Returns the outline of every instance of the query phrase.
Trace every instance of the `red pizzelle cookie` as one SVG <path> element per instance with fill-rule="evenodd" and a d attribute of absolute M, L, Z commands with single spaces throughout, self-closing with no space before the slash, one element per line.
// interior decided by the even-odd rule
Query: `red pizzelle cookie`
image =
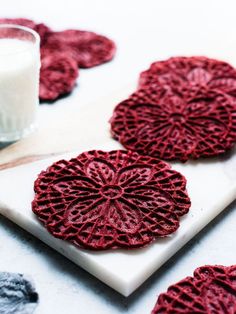
<path fill-rule="evenodd" d="M 35 182 L 35 197 L 31 208 L 50 233 L 57 237 L 68 241 L 79 247 L 94 250 L 98 250 L 124 248 L 128 249 L 142 247 L 150 243 L 159 237 L 165 237 L 176 231 L 179 226 L 179 217 L 187 213 L 190 206 L 190 200 L 186 191 L 186 180 L 181 174 L 171 169 L 169 165 L 162 161 L 145 156 L 138 155 L 137 153 L 118 150 L 109 152 L 97 151 L 86 152 L 68 161 L 62 160 L 55 163 L 45 171 L 40 174 Z"/>
<path fill-rule="evenodd" d="M 149 69 L 141 73 L 139 83 L 139 87 L 141 88 L 161 86 L 170 90 L 183 92 L 197 86 L 201 90 L 203 89 L 211 91 L 212 89 L 216 89 L 235 97 L 236 97 L 236 71 L 232 66 L 225 62 L 203 57 L 174 57 L 164 61 L 160 61 L 152 63 Z"/>
<path fill-rule="evenodd" d="M 75 60 L 68 56 L 64 53 L 51 53 L 45 52 L 42 48 L 41 53 L 41 58 L 40 81 L 39 94 L 40 100 L 55 100 L 60 96 L 65 94 L 71 92 L 74 86 L 75 86 L 76 80 L 78 76 L 78 68 Z"/>
<path fill-rule="evenodd" d="M 76 60 L 79 67 L 84 68 L 89 68 L 110 61 L 114 56 L 116 48 L 114 42 L 106 37 L 97 34 L 92 32 L 76 30 L 67 30 L 59 32 L 51 32 L 48 36 L 44 46 L 47 49 L 53 51 L 55 50 L 60 51 L 64 51 L 71 56 Z"/>
<path fill-rule="evenodd" d="M 236 265 L 232 266 L 204 266 L 195 270 L 193 277 L 187 277 L 181 281 L 169 287 L 166 293 L 161 294 L 158 298 L 157 302 L 151 314 L 187 314 L 191 313 L 208 314 L 230 314 L 236 313 Z"/>
<path fill-rule="evenodd" d="M 183 94 L 170 92 L 162 88 L 147 89 L 140 90 L 128 99 L 120 103 L 115 109 L 112 117 L 110 121 L 113 136 L 126 148 L 140 153 L 167 160 L 180 160 L 184 162 L 190 159 L 196 159 L 202 157 L 210 157 L 218 155 L 233 147 L 236 142 L 236 108 L 232 98 L 216 91 L 202 91 L 197 88 Z"/>

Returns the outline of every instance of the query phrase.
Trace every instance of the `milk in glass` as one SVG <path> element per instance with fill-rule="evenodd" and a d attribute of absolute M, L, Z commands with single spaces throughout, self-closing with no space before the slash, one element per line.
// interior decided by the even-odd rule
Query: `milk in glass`
<path fill-rule="evenodd" d="M 13 38 L 14 32 L 4 32 L 11 34 L 5 38 L 1 34 L 1 27 L 0 29 L 0 141 L 10 141 L 18 139 L 30 133 L 35 126 L 35 122 L 38 104 L 39 78 L 40 57 L 39 54 L 39 43 L 36 43 L 32 34 L 26 36 L 20 33 L 25 31 L 26 27 L 22 30 L 18 31 L 16 38 Z"/>

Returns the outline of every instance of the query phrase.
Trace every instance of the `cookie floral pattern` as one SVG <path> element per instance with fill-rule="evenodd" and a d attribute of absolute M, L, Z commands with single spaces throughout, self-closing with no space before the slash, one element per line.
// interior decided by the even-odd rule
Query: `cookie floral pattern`
<path fill-rule="evenodd" d="M 134 94 L 128 99 L 120 103 L 115 109 L 112 117 L 110 121 L 112 134 L 126 148 L 140 153 L 167 160 L 181 160 L 183 163 L 189 159 L 196 159 L 202 157 L 210 157 L 218 155 L 233 147 L 236 141 L 236 107 L 231 97 L 225 95 L 216 91 L 207 92 L 196 89 L 183 93 L 184 94 L 170 92 L 162 88 L 151 88 L 141 90 Z"/>
<path fill-rule="evenodd" d="M 179 217 L 187 213 L 190 206 L 190 200 L 186 191 L 186 180 L 181 174 L 171 169 L 169 165 L 161 161 L 132 152 L 118 151 L 109 152 L 97 151 L 86 152 L 69 161 L 59 161 L 41 173 L 35 183 L 35 198 L 32 204 L 33 211 L 50 232 L 56 237 L 69 241 L 79 247 L 93 250 L 142 247 L 155 240 L 155 238 L 168 236 L 179 228 Z"/>
<path fill-rule="evenodd" d="M 141 88 L 162 86 L 170 91 L 184 93 L 185 89 L 189 92 L 192 88 L 201 90 L 205 90 L 205 93 L 215 90 L 236 97 L 236 70 L 228 63 L 204 57 L 173 57 L 164 61 L 160 61 L 152 63 L 149 69 L 141 73 L 139 83 L 139 87 Z"/>

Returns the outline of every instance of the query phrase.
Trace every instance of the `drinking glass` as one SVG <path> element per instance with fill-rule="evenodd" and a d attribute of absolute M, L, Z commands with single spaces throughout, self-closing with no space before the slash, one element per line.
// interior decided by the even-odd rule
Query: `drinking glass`
<path fill-rule="evenodd" d="M 0 142 L 9 142 L 14 141 L 26 136 L 34 130 L 36 125 L 36 119 L 39 102 L 38 93 L 39 95 L 39 81 L 40 59 L 40 39 L 38 34 L 34 31 L 26 27 L 8 24 L 2 24 L 0 27 Z"/>

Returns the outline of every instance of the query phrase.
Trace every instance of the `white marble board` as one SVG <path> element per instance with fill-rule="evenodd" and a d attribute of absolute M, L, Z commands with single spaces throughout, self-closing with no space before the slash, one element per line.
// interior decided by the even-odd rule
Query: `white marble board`
<path fill-rule="evenodd" d="M 109 136 L 109 126 L 107 122 L 115 103 L 109 102 L 104 102 L 99 115 L 94 111 L 84 110 L 77 119 L 84 134 L 84 139 L 76 152 L 39 161 L 0 171 L 0 213 L 8 218 L 52 247 L 117 291 L 126 296 L 130 295 L 137 288 L 167 260 L 195 235 L 236 198 L 236 153 L 234 152 L 224 157 L 182 164 L 178 163 L 173 164 L 173 168 L 183 173 L 186 177 L 188 182 L 187 187 L 192 203 L 189 214 L 182 218 L 179 230 L 167 239 L 158 240 L 146 248 L 129 251 L 122 250 L 101 252 L 92 252 L 80 250 L 69 244 L 50 235 L 39 222 L 31 211 L 31 202 L 34 196 L 33 183 L 40 171 L 46 168 L 54 161 L 63 158 L 69 158 L 83 151 L 91 149 L 101 149 L 108 150 L 122 148 L 119 144 Z M 89 141 L 85 135 L 89 126 Z"/>

